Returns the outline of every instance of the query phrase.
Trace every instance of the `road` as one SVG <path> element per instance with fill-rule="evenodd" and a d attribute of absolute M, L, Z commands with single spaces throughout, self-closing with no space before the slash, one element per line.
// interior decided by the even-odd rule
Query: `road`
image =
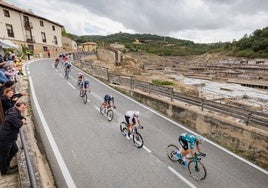
<path fill-rule="evenodd" d="M 63 78 L 63 68 L 61 64 L 56 70 L 52 64 L 52 60 L 42 59 L 28 64 L 26 68 L 29 78 L 33 102 L 32 106 L 39 125 L 37 129 L 42 139 L 45 150 L 58 186 L 63 187 L 158 187 L 204 187 L 234 187 L 238 188 L 267 187 L 268 183 L 267 171 L 258 168 L 208 140 L 201 146 L 207 157 L 202 159 L 208 171 L 208 177 L 203 181 L 199 182 L 192 179 L 189 175 L 188 170 L 177 163 L 171 162 L 166 155 L 166 149 L 169 144 L 178 144 L 177 139 L 179 134 L 190 130 L 156 112 L 109 87 L 92 77 L 87 76 L 90 81 L 91 92 L 89 96 L 89 102 L 84 105 L 76 87 L 76 79 L 78 71 L 75 67 L 72 67 L 71 78 L 67 80 Z M 121 135 L 119 125 L 123 118 L 123 114 L 128 110 L 139 110 L 141 114 L 141 119 L 144 129 L 140 131 L 144 139 L 145 146 L 141 149 L 135 148 L 132 142 Z M 100 114 L 98 110 L 105 94 L 111 94 L 115 97 L 116 109 L 114 110 L 115 116 L 112 122 L 108 122 L 106 118 Z"/>

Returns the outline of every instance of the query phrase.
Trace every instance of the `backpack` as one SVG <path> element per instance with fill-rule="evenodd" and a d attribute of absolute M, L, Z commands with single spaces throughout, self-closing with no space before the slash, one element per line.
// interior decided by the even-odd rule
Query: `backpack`
<path fill-rule="evenodd" d="M 68 63 L 66 66 L 66 68 L 69 68 L 67 69 L 71 68 L 71 64 Z"/>

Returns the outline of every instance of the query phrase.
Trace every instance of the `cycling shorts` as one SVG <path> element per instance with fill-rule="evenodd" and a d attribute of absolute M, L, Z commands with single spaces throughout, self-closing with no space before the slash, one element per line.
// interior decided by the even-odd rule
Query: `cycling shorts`
<path fill-rule="evenodd" d="M 125 115 L 125 120 L 128 125 L 130 124 L 130 117 Z M 131 121 L 133 124 L 136 124 L 136 121 L 134 117 L 133 117 Z"/>
<path fill-rule="evenodd" d="M 178 140 L 184 150 L 188 150 L 189 149 L 188 144 L 188 142 L 186 140 L 185 141 L 181 135 Z"/>

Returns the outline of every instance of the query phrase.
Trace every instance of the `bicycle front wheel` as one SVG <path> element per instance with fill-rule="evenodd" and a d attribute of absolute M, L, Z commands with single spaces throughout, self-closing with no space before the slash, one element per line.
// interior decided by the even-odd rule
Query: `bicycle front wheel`
<path fill-rule="evenodd" d="M 83 95 L 83 101 L 85 105 L 87 102 L 88 96 L 87 98 L 87 94 L 86 91 Z"/>
<path fill-rule="evenodd" d="M 107 113 L 108 122 L 109 121 L 111 121 L 112 120 L 114 115 L 112 110 L 108 110 Z"/>
<path fill-rule="evenodd" d="M 196 162 L 192 160 L 192 161 L 189 162 L 188 166 L 188 170 L 192 178 L 198 181 L 204 180 L 206 178 L 207 174 L 206 168 L 205 167 L 200 161 L 196 161 Z"/>
<path fill-rule="evenodd" d="M 176 146 L 177 145 L 172 144 L 168 145 L 167 150 L 167 154 L 170 160 L 174 162 L 177 162 L 178 160 L 177 156 L 176 158 L 177 151 L 180 149 Z"/>
<path fill-rule="evenodd" d="M 127 124 L 125 122 L 121 122 L 120 125 L 120 130 L 123 136 L 126 136 L 127 132 Z"/>
<path fill-rule="evenodd" d="M 142 148 L 143 146 L 143 139 L 141 135 L 137 132 L 133 134 L 133 141 L 134 145 L 138 148 Z"/>

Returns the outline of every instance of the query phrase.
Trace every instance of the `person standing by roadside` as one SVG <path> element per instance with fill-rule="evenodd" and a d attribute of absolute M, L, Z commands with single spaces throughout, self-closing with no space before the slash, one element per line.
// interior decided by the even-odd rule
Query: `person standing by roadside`
<path fill-rule="evenodd" d="M 14 94 L 14 91 L 10 88 L 8 88 L 4 90 L 4 96 L 3 94 L 0 98 L 2 103 L 2 106 L 4 114 L 5 114 L 6 111 L 11 108 L 14 107 L 15 103 L 17 102 L 18 98 L 14 97 L 16 98 L 13 98 Z"/>
<path fill-rule="evenodd" d="M 27 104 L 24 102 L 17 102 L 13 108 L 9 109 L 6 113 L 7 114 L 2 123 L 0 127 L 0 168 L 1 174 L 2 176 L 14 173 L 18 170 L 16 166 L 14 167 L 10 167 L 10 163 L 12 159 L 16 154 L 18 151 L 18 147 L 16 143 L 18 134 L 20 129 L 26 121 L 26 120 L 22 115 L 22 114 L 27 108 Z"/>
<path fill-rule="evenodd" d="M 50 50 L 49 49 L 47 50 L 48 58 L 50 58 Z"/>

